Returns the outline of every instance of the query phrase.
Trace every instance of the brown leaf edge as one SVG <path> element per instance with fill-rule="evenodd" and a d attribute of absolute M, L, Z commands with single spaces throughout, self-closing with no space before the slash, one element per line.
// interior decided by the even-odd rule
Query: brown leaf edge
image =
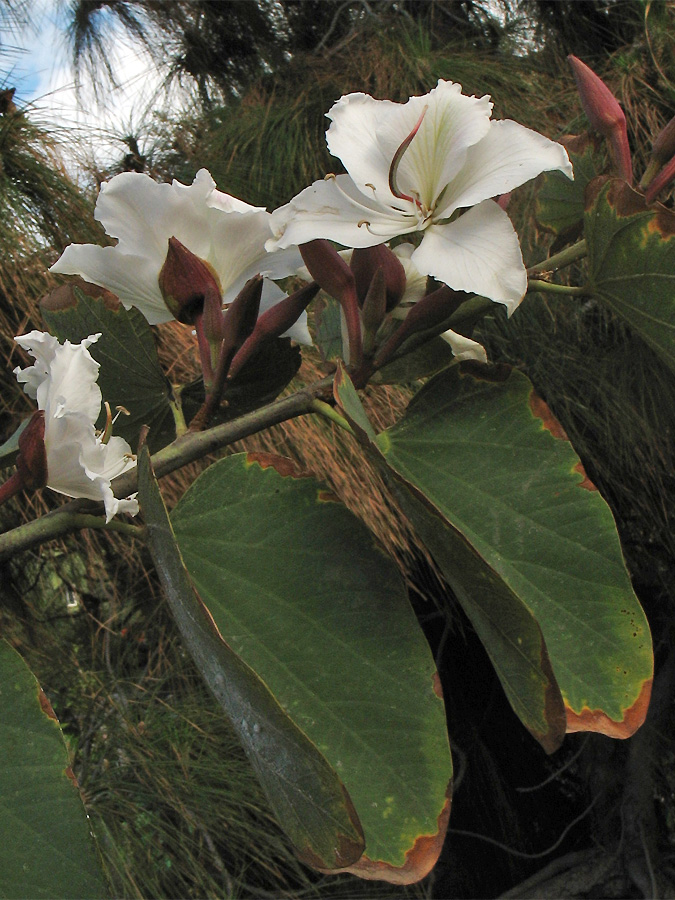
<path fill-rule="evenodd" d="M 606 713 L 599 709 L 592 710 L 588 707 L 583 707 L 580 712 L 576 712 L 566 704 L 567 724 L 568 733 L 583 731 L 600 733 L 609 737 L 620 739 L 625 739 L 631 737 L 645 721 L 650 701 L 652 686 L 652 678 L 644 680 L 640 693 L 635 701 L 625 712 L 622 720 L 616 721 L 608 717 Z"/>
<path fill-rule="evenodd" d="M 547 403 L 533 390 L 530 395 L 530 408 L 533 415 L 542 421 L 543 428 L 551 433 L 554 438 L 566 441 L 570 444 L 569 438 L 561 424 L 553 414 Z M 574 471 L 580 474 L 582 478 L 578 485 L 580 488 L 591 491 L 597 491 L 597 487 L 593 483 L 588 477 L 580 460 L 574 467 Z"/>
<path fill-rule="evenodd" d="M 319 869 L 322 873 L 329 874 L 349 873 L 366 880 L 381 880 L 393 884 L 405 885 L 417 882 L 424 878 L 436 864 L 444 843 L 449 821 L 452 798 L 452 780 L 449 781 L 445 796 L 444 805 L 437 819 L 437 831 L 433 834 L 418 835 L 413 845 L 406 853 L 406 861 L 402 866 L 397 867 L 383 861 L 370 859 L 367 855 L 367 847 L 362 857 L 355 863 L 342 869 L 330 870 Z"/>

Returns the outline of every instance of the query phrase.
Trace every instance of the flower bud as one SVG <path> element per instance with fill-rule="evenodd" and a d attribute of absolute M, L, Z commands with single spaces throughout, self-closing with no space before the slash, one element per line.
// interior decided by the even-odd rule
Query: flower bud
<path fill-rule="evenodd" d="M 615 97 L 607 86 L 591 69 L 575 56 L 571 55 L 567 57 L 573 71 L 582 105 L 592 127 L 608 140 L 614 163 L 621 176 L 628 182 L 632 182 L 632 163 L 626 128 L 626 121 L 624 113 Z"/>
<path fill-rule="evenodd" d="M 355 279 L 352 271 L 328 240 L 316 239 L 299 246 L 303 260 L 310 274 L 322 289 L 339 301 L 344 314 L 349 344 L 349 362 L 356 366 L 361 363 L 362 351 L 361 329 Z"/>
<path fill-rule="evenodd" d="M 168 252 L 158 277 L 158 282 L 165 304 L 176 319 L 181 323 L 194 325 L 199 315 L 204 314 L 205 320 L 209 318 L 210 331 L 223 330 L 218 318 L 222 319 L 221 304 L 221 291 L 218 278 L 211 266 L 184 246 L 178 239 L 172 236 L 168 242 Z"/>
<path fill-rule="evenodd" d="M 384 272 L 380 266 L 375 272 L 371 279 L 368 291 L 364 300 L 362 312 L 364 354 L 371 355 L 375 344 L 375 336 L 386 315 L 387 307 L 387 296 Z"/>
<path fill-rule="evenodd" d="M 43 487 L 47 484 L 48 474 L 47 457 L 44 439 L 45 435 L 45 419 L 43 410 L 36 410 L 18 439 L 19 453 L 16 461 L 16 465 L 23 487 L 33 490 Z"/>
<path fill-rule="evenodd" d="M 652 203 L 661 192 L 670 184 L 675 180 L 675 156 L 668 162 L 650 183 L 645 195 L 645 199 L 648 204 Z"/>
<path fill-rule="evenodd" d="M 653 144 L 649 163 L 640 183 L 642 189 L 649 187 L 648 193 L 651 197 L 650 202 L 666 185 L 663 173 L 659 170 L 667 168 L 675 156 L 675 117 L 673 117 L 656 138 Z M 657 182 L 657 189 L 652 188 L 653 182 Z M 668 180 L 672 179 L 672 175 Z"/>
<path fill-rule="evenodd" d="M 224 327 L 225 332 L 221 352 L 221 356 L 226 359 L 228 364 L 233 354 L 246 340 L 253 332 L 257 323 L 263 286 L 263 277 L 258 275 L 248 280 L 228 309 L 225 316 Z"/>
<path fill-rule="evenodd" d="M 392 310 L 400 301 L 406 288 L 406 277 L 404 268 L 397 256 L 392 252 L 386 244 L 381 244 L 373 247 L 354 249 L 351 256 L 350 267 L 354 275 L 358 300 L 362 307 L 372 280 L 376 272 L 381 269 L 384 275 L 386 290 L 386 311 Z"/>
<path fill-rule="evenodd" d="M 437 328 L 440 335 L 444 323 L 452 314 L 467 298 L 467 294 L 460 291 L 455 291 L 445 285 L 427 295 L 412 307 L 400 326 L 378 352 L 374 365 L 378 369 L 387 362 L 404 341 L 413 334 L 422 331 L 428 331 Z"/>
<path fill-rule="evenodd" d="M 259 317 L 253 331 L 236 354 L 231 365 L 228 377 L 233 378 L 266 341 L 284 334 L 299 319 L 303 312 L 318 292 L 320 286 L 316 283 L 311 283 L 278 302 Z"/>

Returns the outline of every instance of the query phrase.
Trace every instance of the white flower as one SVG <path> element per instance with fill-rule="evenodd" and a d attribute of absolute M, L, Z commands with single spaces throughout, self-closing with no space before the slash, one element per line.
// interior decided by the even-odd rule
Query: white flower
<path fill-rule="evenodd" d="M 410 98 L 404 105 L 355 92 L 341 98 L 327 114 L 332 121 L 327 133 L 328 150 L 342 160 L 348 174 L 317 181 L 272 215 L 273 240 L 267 243 L 269 249 L 285 248 L 323 237 L 351 247 L 369 247 L 403 234 L 423 232 L 423 238 L 413 254 L 413 263 L 422 274 L 432 275 L 457 290 L 478 294 L 506 304 L 510 313 L 525 295 L 527 280 L 517 235 L 506 213 L 491 198 L 508 192 L 542 172 L 557 168 L 572 179 L 572 168 L 564 147 L 510 120 L 490 121 L 492 105 L 488 96 L 479 98 L 462 95 L 460 85 L 441 80 L 427 95 Z"/>
<path fill-rule="evenodd" d="M 255 207 L 217 190 L 207 169 L 201 169 L 190 186 L 177 182 L 159 184 L 145 174 L 130 172 L 119 174 L 102 186 L 96 205 L 95 217 L 118 243 L 112 248 L 89 244 L 69 246 L 50 270 L 61 274 L 78 275 L 115 293 L 126 307 L 136 306 L 152 325 L 174 318 L 162 299 L 158 277 L 167 255 L 169 237 L 174 236 L 190 251 L 208 263 L 219 279 L 224 305 L 233 300 L 249 278 L 258 274 L 279 279 L 293 273 L 302 261 L 296 248 L 282 253 L 267 253 L 265 243 L 272 234 L 270 226 L 271 214 L 261 207 Z M 265 281 L 261 311 L 280 300 L 277 287 Z M 287 334 L 302 342 L 311 343 L 304 316 Z"/>
<path fill-rule="evenodd" d="M 91 335 L 79 344 L 71 344 L 68 340 L 62 346 L 54 336 L 34 330 L 14 339 L 35 358 L 35 363 L 23 369 L 16 367 L 14 373 L 28 395 L 37 400 L 38 409 L 44 410 L 45 424 L 44 440 L 47 462 L 47 487 L 72 498 L 86 498 L 105 502 L 106 522 L 119 512 L 138 513 L 138 502 L 134 499 L 119 500 L 114 497 L 110 484 L 112 479 L 136 465 L 129 444 L 120 437 L 110 437 L 106 444 L 95 432 L 95 424 L 101 409 L 102 395 L 97 383 L 99 365 L 92 357 L 87 348 L 99 338 L 101 334 Z"/>

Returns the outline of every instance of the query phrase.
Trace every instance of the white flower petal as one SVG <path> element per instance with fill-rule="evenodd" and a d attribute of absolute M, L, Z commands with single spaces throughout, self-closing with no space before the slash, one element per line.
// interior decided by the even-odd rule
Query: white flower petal
<path fill-rule="evenodd" d="M 338 156 L 361 192 L 381 203 L 401 208 L 401 201 L 392 195 L 389 186 L 389 174 L 395 154 L 414 129 L 423 113 L 425 118 L 398 166 L 397 183 L 401 191 L 411 196 L 416 193 L 421 201 L 430 208 L 442 189 L 461 167 L 467 148 L 476 143 L 488 131 L 491 106 L 489 97 L 478 98 L 461 95 L 461 85 L 441 80 L 427 95 L 411 98 L 404 104 L 376 99 L 362 93 L 349 94 L 341 98 L 327 114 L 332 123 L 327 133 L 328 148 L 333 155 Z"/>
<path fill-rule="evenodd" d="M 397 181 L 401 190 L 408 195 L 418 194 L 420 200 L 428 209 L 432 208 L 447 184 L 457 175 L 473 148 L 489 131 L 492 106 L 489 96 L 479 98 L 462 95 L 460 85 L 440 80 L 438 86 L 423 97 L 413 98 L 408 102 L 419 114 L 427 107 L 423 120 L 416 134 L 402 158 L 398 168 Z"/>
<path fill-rule="evenodd" d="M 60 274 L 77 275 L 92 283 L 106 288 L 118 296 L 125 307 L 135 306 L 141 311 L 150 324 L 157 324 L 171 320 L 173 316 L 164 303 L 158 284 L 158 277 L 161 266 L 157 267 L 157 260 L 126 252 L 121 246 L 106 247 L 90 244 L 68 246 L 58 261 L 49 270 Z"/>
<path fill-rule="evenodd" d="M 43 410 L 45 426 L 44 441 L 47 463 L 47 487 L 70 497 L 104 501 L 108 522 L 117 510 L 132 511 L 135 503 L 115 500 L 110 485 L 110 480 L 135 465 L 129 444 L 120 437 L 113 437 L 105 444 L 97 437 L 94 424 L 100 412 L 101 394 L 97 381 L 99 366 L 87 349 L 101 334 L 92 335 L 76 345 L 67 341 L 62 345 L 50 335 L 34 331 L 15 340 L 37 359 L 34 365 L 25 369 L 15 368 L 17 379 L 25 384 L 25 390 L 37 399 L 39 409 Z"/>
<path fill-rule="evenodd" d="M 450 346 L 456 359 L 461 360 L 476 360 L 487 364 L 487 355 L 484 347 L 479 343 L 465 336 L 451 330 L 448 330 L 440 335 Z"/>
<path fill-rule="evenodd" d="M 527 277 L 516 232 L 507 214 L 494 201 L 488 200 L 469 210 L 453 222 L 445 225 L 434 225 L 427 230 L 421 244 L 412 255 L 412 261 L 420 272 L 432 275 L 454 289 L 475 293 L 506 305 L 510 314 L 521 301 L 527 289 Z"/>
<path fill-rule="evenodd" d="M 400 303 L 404 304 L 416 302 L 425 295 L 427 286 L 427 275 L 420 273 L 412 260 L 412 255 L 416 249 L 414 245 L 409 243 L 403 243 L 396 246 L 393 251 L 403 266 L 406 279 L 405 291 Z"/>
<path fill-rule="evenodd" d="M 563 146 L 513 121 L 491 121 L 489 132 L 479 143 L 472 147 L 467 156 L 465 165 L 447 189 L 437 214 L 437 218 L 450 215 L 455 209 L 473 206 L 482 201 L 510 191 L 545 171 L 559 170 L 573 180 L 573 170 L 566 151 Z"/>
<path fill-rule="evenodd" d="M 334 178 L 317 181 L 301 192 L 288 204 L 272 213 L 272 230 L 275 237 L 267 243 L 268 249 L 284 248 L 305 243 L 318 238 L 333 240 L 347 247 L 364 247 L 375 246 L 396 235 L 416 231 L 418 227 L 417 220 L 412 216 L 403 217 L 401 213 L 395 213 L 362 195 L 348 175 L 341 175 Z"/>

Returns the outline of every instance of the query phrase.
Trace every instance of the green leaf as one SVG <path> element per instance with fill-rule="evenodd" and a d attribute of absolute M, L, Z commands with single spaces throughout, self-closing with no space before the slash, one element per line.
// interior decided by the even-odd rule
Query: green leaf
<path fill-rule="evenodd" d="M 0 468 L 7 467 L 14 464 L 19 452 L 19 438 L 31 419 L 30 415 L 28 418 L 21 422 L 15 431 L 0 447 Z"/>
<path fill-rule="evenodd" d="M 431 376 L 454 362 L 455 358 L 449 344 L 440 337 L 435 337 L 423 344 L 382 367 L 373 376 L 371 380 L 375 383 L 388 384 L 409 384 L 419 379 Z"/>
<path fill-rule="evenodd" d="M 290 338 L 279 338 L 266 342 L 259 352 L 246 363 L 233 379 L 227 382 L 223 395 L 223 404 L 213 418 L 212 424 L 229 421 L 276 399 L 297 373 L 302 361 L 300 348 L 292 343 Z M 185 419 L 189 423 L 204 401 L 203 380 L 200 378 L 186 387 L 182 395 Z"/>
<path fill-rule="evenodd" d="M 601 165 L 594 150 L 592 142 L 587 139 L 581 141 L 577 140 L 577 152 L 568 146 L 568 154 L 574 170 L 573 182 L 562 173 L 557 171 L 543 174 L 536 194 L 535 207 L 535 215 L 538 223 L 547 230 L 557 235 L 565 234 L 581 224 L 584 216 L 585 202 L 585 191 L 589 182 L 601 172 Z"/>
<path fill-rule="evenodd" d="M 113 310 L 100 298 L 90 297 L 75 287 L 76 305 L 56 310 L 42 308 L 42 314 L 49 331 L 61 341 L 79 342 L 90 335 L 100 332 L 102 336 L 90 348 L 91 354 L 101 366 L 98 381 L 104 401 L 109 403 L 113 411 L 119 404 L 129 411 L 129 416 L 121 415 L 115 424 L 114 433 L 124 437 L 136 450 L 141 425 L 150 426 L 148 443 L 152 453 L 175 439 L 175 427 L 170 402 L 172 395 L 171 385 L 160 367 L 151 328 L 142 314 L 135 307 L 127 310 L 121 305 Z"/>
<path fill-rule="evenodd" d="M 0 898 L 100 898 L 108 895 L 85 810 L 69 766 L 68 754 L 60 728 L 49 703 L 31 672 L 18 654 L 4 641 L 0 640 L 0 852 Z"/>
<path fill-rule="evenodd" d="M 580 463 L 570 445 L 545 430 L 554 424 L 539 415 L 544 405 L 535 406 L 531 383 L 515 370 L 503 381 L 480 380 L 452 369 L 438 375 L 417 394 L 402 421 L 378 437 L 377 443 L 390 466 L 414 487 L 456 528 L 533 613 L 543 633 L 553 669 L 566 705 L 568 731 L 589 730 L 627 738 L 644 720 L 650 696 L 653 661 L 648 623 L 631 587 L 610 509 L 579 472 Z"/>
<path fill-rule="evenodd" d="M 399 882 L 417 881 L 434 865 L 441 847 L 449 813 L 448 786 L 452 771 L 443 705 L 436 692 L 437 678 L 434 661 L 407 599 L 405 588 L 394 564 L 375 547 L 372 535 L 354 516 L 311 479 L 296 477 L 288 460 L 241 454 L 218 461 L 199 477 L 174 510 L 171 518 L 188 571 L 220 630 L 234 649 L 260 676 L 292 718 L 340 774 L 361 820 L 366 840 L 365 855 L 349 872 Z"/>
<path fill-rule="evenodd" d="M 644 198 L 620 179 L 598 179 L 594 185 L 585 223 L 589 265 L 589 283 L 594 294 L 628 323 L 658 355 L 671 370 L 675 371 L 675 213 L 658 204 L 651 208 L 645 205 Z"/>
<path fill-rule="evenodd" d="M 295 845 L 302 861 L 328 870 L 346 866 L 356 861 L 363 852 L 363 833 L 349 796 L 335 771 L 283 710 L 260 678 L 223 639 L 211 616 L 194 590 L 186 571 L 150 464 L 148 452 L 144 448 L 139 459 L 139 498 L 147 523 L 151 552 L 173 615 L 186 645 L 207 684 L 231 721 L 280 823 Z"/>
<path fill-rule="evenodd" d="M 359 396 L 350 378 L 341 362 L 338 362 L 333 388 L 334 398 L 344 412 L 353 428 L 367 441 L 375 440 L 376 435 L 368 418 Z"/>
<path fill-rule="evenodd" d="M 529 609 L 477 552 L 460 532 L 410 484 L 401 479 L 397 483 L 390 484 L 404 512 L 433 557 L 473 625 L 491 660 L 511 706 L 522 722 L 548 753 L 554 752 L 562 743 L 566 729 L 566 718 L 562 696 L 554 675 L 545 642 L 539 625 Z"/>
<path fill-rule="evenodd" d="M 341 318 L 340 305 L 336 300 L 322 293 L 315 303 L 315 318 L 314 341 L 319 350 L 324 361 L 329 361 L 343 356 Z"/>

